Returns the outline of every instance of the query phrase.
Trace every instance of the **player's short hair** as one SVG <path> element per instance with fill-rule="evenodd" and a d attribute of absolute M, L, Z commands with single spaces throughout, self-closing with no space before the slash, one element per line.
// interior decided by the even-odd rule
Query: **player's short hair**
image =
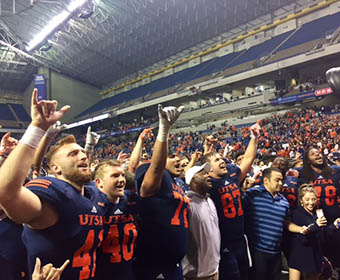
<path fill-rule="evenodd" d="M 281 170 L 275 167 L 270 167 L 263 170 L 263 179 L 266 178 L 267 178 L 269 181 L 273 172 L 277 172 L 282 174 Z"/>
<path fill-rule="evenodd" d="M 99 178 L 100 179 L 104 179 L 105 169 L 107 166 L 118 167 L 122 166 L 121 162 L 115 159 L 111 159 L 102 162 L 97 165 L 94 171 L 94 173 L 93 178 L 95 179 Z"/>
<path fill-rule="evenodd" d="M 49 167 L 50 167 L 51 161 L 56 152 L 63 146 L 67 144 L 76 143 L 76 139 L 73 135 L 69 135 L 65 137 L 60 139 L 55 145 L 51 146 L 51 147 L 48 152 L 46 156 L 46 162 L 48 166 Z"/>
<path fill-rule="evenodd" d="M 207 162 L 210 163 L 212 157 L 216 155 L 217 153 L 216 151 L 212 151 L 212 152 L 207 153 L 202 157 L 201 162 L 203 164 Z"/>

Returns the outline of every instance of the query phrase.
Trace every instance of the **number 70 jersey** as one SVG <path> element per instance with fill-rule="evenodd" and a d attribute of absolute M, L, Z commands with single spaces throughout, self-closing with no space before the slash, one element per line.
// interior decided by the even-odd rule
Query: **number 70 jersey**
<path fill-rule="evenodd" d="M 242 194 L 239 185 L 239 179 L 240 169 L 235 165 L 231 164 L 227 164 L 227 168 L 228 172 L 224 177 L 218 179 L 210 178 L 212 183 L 212 188 L 209 192 L 213 201 L 214 201 L 217 210 L 219 221 L 219 226 L 221 234 L 221 242 L 222 248 L 226 248 L 229 243 L 234 241 L 243 238 L 244 230 L 244 217 L 242 205 Z"/>
<path fill-rule="evenodd" d="M 178 186 L 173 178 L 166 169 L 162 179 L 160 191 L 155 196 L 140 199 L 140 209 L 141 223 L 140 238 L 138 244 L 137 258 L 139 257 L 148 263 L 153 263 L 154 265 L 167 264 L 167 265 L 180 262 L 186 253 L 187 248 L 188 230 L 187 209 L 189 204 L 189 200 L 180 186 Z M 138 193 L 139 193 L 145 174 L 149 167 L 149 164 L 143 164 L 136 169 L 136 184 Z"/>

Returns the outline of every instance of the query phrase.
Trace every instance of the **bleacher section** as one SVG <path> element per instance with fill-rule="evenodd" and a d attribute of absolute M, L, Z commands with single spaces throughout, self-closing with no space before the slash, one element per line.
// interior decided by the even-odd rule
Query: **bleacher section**
<path fill-rule="evenodd" d="M 335 31 L 339 27 L 340 17 L 340 13 L 335 13 L 337 14 L 327 16 L 303 25 L 300 30 L 297 31 L 283 46 L 278 49 L 278 52 L 285 49 L 291 48 L 304 43 L 310 41 L 318 39 L 323 38 L 328 34 Z"/>
<path fill-rule="evenodd" d="M 12 108 L 19 119 L 19 120 L 23 122 L 28 122 L 32 120 L 24 108 L 22 104 L 9 104 Z"/>
<path fill-rule="evenodd" d="M 16 121 L 16 119 L 14 115 L 7 104 L 1 104 L 0 102 L 0 120 L 9 121 Z"/>
<path fill-rule="evenodd" d="M 260 59 L 268 55 L 272 55 L 271 59 L 265 62 L 267 64 L 311 50 L 309 46 L 295 50 L 294 47 L 302 45 L 323 38 L 327 35 L 336 30 L 340 21 L 340 13 L 336 14 L 327 16 L 305 24 L 297 29 L 281 34 L 262 43 L 254 46 L 246 50 L 232 53 L 222 57 L 218 57 L 205 62 L 198 65 L 178 72 L 166 77 L 154 81 L 139 87 L 102 100 L 85 111 L 77 117 L 80 117 L 107 109 L 114 106 L 139 98 L 143 98 L 151 94 L 201 78 L 216 73 L 227 76 L 231 74 L 235 74 L 241 72 L 260 66 Z M 284 56 L 279 54 L 286 52 Z M 292 50 L 289 52 L 286 50 Z"/>

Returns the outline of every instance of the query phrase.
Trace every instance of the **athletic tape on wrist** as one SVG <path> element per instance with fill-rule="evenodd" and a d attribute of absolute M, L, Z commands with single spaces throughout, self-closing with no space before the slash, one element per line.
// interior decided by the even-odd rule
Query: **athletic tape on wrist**
<path fill-rule="evenodd" d="M 160 123 L 157 137 L 157 140 L 160 142 L 166 142 L 168 140 L 169 132 L 169 128 L 161 124 Z"/>
<path fill-rule="evenodd" d="M 36 126 L 34 126 L 30 125 L 26 130 L 24 134 L 20 140 L 20 142 L 29 146 L 35 149 L 37 149 L 38 146 L 46 131 Z"/>
<path fill-rule="evenodd" d="M 85 149 L 84 147 L 85 151 L 86 152 L 90 153 L 94 152 L 94 145 L 89 144 L 85 144 Z"/>

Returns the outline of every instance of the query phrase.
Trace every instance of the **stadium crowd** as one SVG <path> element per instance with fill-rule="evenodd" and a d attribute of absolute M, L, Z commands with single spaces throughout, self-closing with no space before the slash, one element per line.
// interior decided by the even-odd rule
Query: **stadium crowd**
<path fill-rule="evenodd" d="M 145 128 L 136 139 L 119 145 L 99 144 L 100 136 L 88 128 L 84 147 L 78 145 L 74 136 L 70 135 L 59 139 L 53 146 L 49 147 L 64 128 L 59 121 L 71 107 L 65 106 L 57 111 L 57 101 L 37 101 L 37 89 L 32 94 L 31 113 L 32 122 L 19 142 L 8 133 L 1 139 L 0 198 L 0 257 L 1 279 L 32 279 L 36 280 L 89 279 L 149 280 L 153 279 L 252 280 L 280 280 L 283 252 L 288 262 L 290 279 L 340 279 L 340 168 L 336 164 L 340 157 L 340 125 L 339 106 L 305 109 L 261 120 L 249 127 L 236 128 L 225 123 L 220 127 L 213 127 L 210 134 L 185 132 L 169 134 L 184 107 L 158 107 L 158 132 Z"/>

